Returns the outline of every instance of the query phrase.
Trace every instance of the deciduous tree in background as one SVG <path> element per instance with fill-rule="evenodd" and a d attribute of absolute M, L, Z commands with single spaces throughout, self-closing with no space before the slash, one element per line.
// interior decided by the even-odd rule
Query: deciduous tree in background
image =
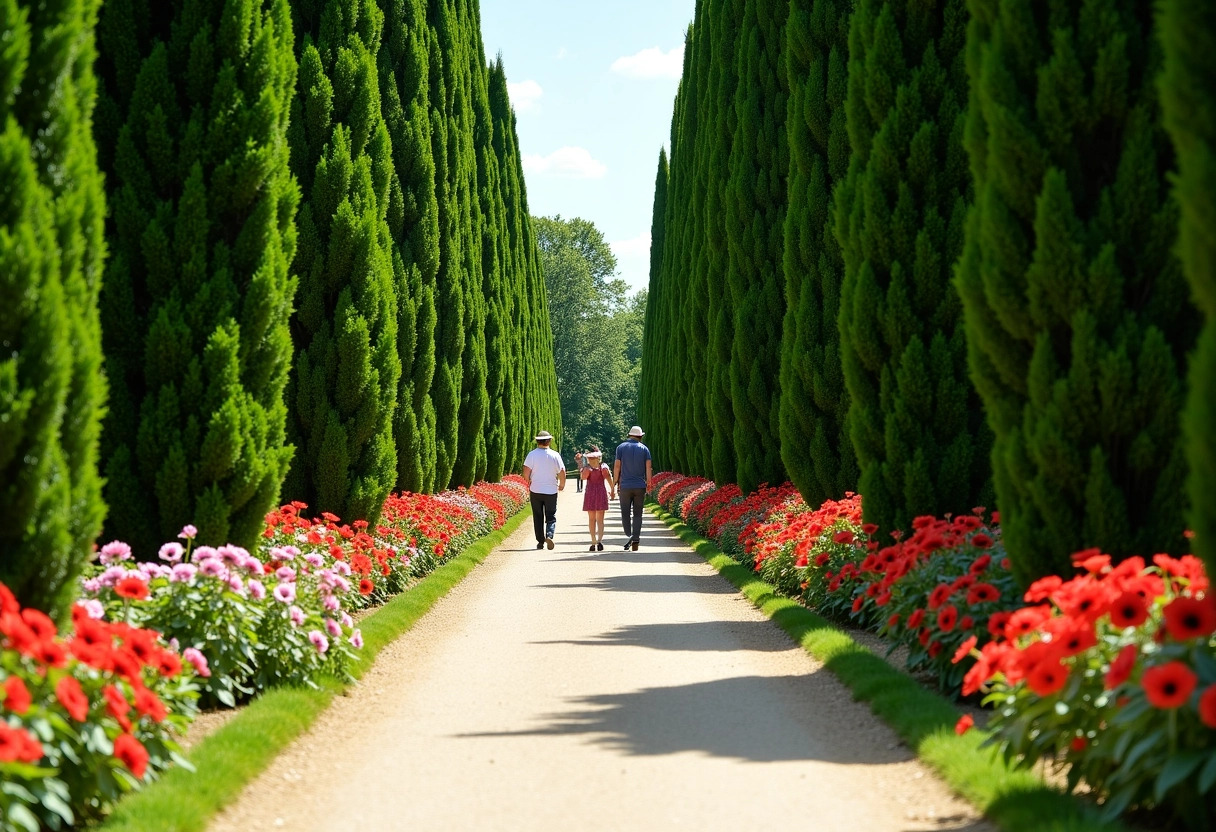
<path fill-rule="evenodd" d="M 918 3 L 901 0 L 862 0 L 856 7 L 850 26 L 848 91 L 845 107 L 852 156 L 847 177 L 835 190 L 836 232 L 845 265 L 839 321 L 843 370 L 850 398 L 849 431 L 858 458 L 865 516 L 885 532 L 910 528 L 914 516 L 964 512 L 987 503 L 989 434 L 979 402 L 968 377 L 961 304 L 952 282 L 953 266 L 960 250 L 970 184 L 962 138 L 967 91 L 963 58 L 966 24 L 964 0 Z"/>
<path fill-rule="evenodd" d="M 1047 573 L 1067 573 L 1072 552 L 1095 545 L 1116 556 L 1182 550 L 1186 461 L 1178 430 L 1183 401 L 1185 360 L 1194 343 L 1197 320 L 1173 249 L 1179 215 L 1165 182 L 1174 154 L 1158 121 L 1157 78 L 1160 62 L 1148 0 L 1055 6 L 1041 14 L 1017 0 L 972 0 L 967 59 L 971 93 L 966 139 L 976 191 L 958 277 L 966 312 L 971 373 L 996 437 L 992 458 L 1005 542 L 1016 572 L 1025 582 Z"/>
<path fill-rule="evenodd" d="M 98 471 L 98 440 L 106 394 L 103 377 L 98 298 L 105 251 L 103 236 L 105 204 L 93 135 L 96 0 L 66 3 L 34 3 L 0 0 L 0 38 L 6 58 L 0 59 L 0 177 L 6 193 L 0 203 L 0 357 L 0 516 L 0 579 L 27 605 L 61 616 L 74 596 L 73 580 L 91 550 L 105 514 Z"/>
<path fill-rule="evenodd" d="M 290 13 L 286 0 L 180 0 L 154 4 L 141 0 L 109 0 L 100 19 L 98 71 L 105 86 L 98 110 L 99 152 L 110 193 L 111 214 L 107 230 L 111 251 L 102 289 L 103 342 L 112 395 L 103 435 L 109 532 L 147 553 L 191 522 L 198 527 L 200 542 L 253 545 L 265 514 L 276 502 L 293 452 L 286 439 L 283 391 L 293 351 L 287 327 L 296 285 L 289 271 L 296 245 L 295 218 L 298 193 L 289 173 L 286 133 L 296 74 Z"/>
<path fill-rule="evenodd" d="M 1180 210 L 1180 234 L 1178 248 L 1181 264 L 1205 322 L 1196 349 L 1190 359 L 1188 401 L 1183 415 L 1187 441 L 1184 452 L 1190 468 L 1187 491 L 1190 502 L 1189 526 L 1195 532 L 1194 553 L 1205 559 L 1209 575 L 1216 574 L 1216 99 L 1216 5 L 1204 0 L 1167 0 L 1161 4 L 1159 28 L 1165 59 L 1160 89 L 1166 127 L 1174 141 L 1179 172 L 1174 194 Z"/>

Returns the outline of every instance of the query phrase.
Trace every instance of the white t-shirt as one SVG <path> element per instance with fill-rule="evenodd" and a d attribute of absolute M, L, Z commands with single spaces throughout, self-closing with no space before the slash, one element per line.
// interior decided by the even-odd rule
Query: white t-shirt
<path fill-rule="evenodd" d="M 531 470 L 531 491 L 540 494 L 558 494 L 558 473 L 565 470 L 564 463 L 560 455 L 551 448 L 542 448 L 538 447 L 529 453 L 523 464 Z"/>

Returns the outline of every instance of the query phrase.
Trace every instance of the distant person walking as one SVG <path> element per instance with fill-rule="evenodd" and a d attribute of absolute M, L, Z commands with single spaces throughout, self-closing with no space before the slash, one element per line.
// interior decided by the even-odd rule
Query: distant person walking
<path fill-rule="evenodd" d="M 584 454 L 577 451 L 574 457 L 576 465 L 577 489 L 578 494 L 583 492 L 583 479 L 582 475 L 583 471 L 586 466 L 585 458 Z"/>
<path fill-rule="evenodd" d="M 580 479 L 586 481 L 586 491 L 582 508 L 588 515 L 588 521 L 591 538 L 591 545 L 588 551 L 604 551 L 603 540 L 605 524 L 605 515 L 609 505 L 609 491 L 615 489 L 615 482 L 612 475 L 607 468 L 602 465 L 602 452 L 594 444 L 591 449 L 585 456 L 586 466 L 580 471 Z"/>
<path fill-rule="evenodd" d="M 614 473 L 620 497 L 621 514 L 624 533 L 628 538 L 623 548 L 638 551 L 645 494 L 651 483 L 652 475 L 652 463 L 650 450 L 640 440 L 645 434 L 639 426 L 633 426 L 629 433 L 629 438 L 618 446 L 615 454 Z"/>
<path fill-rule="evenodd" d="M 537 549 L 547 546 L 553 550 L 556 522 L 557 494 L 564 489 L 566 478 L 564 462 L 559 454 L 550 448 L 553 437 L 546 431 L 542 431 L 534 437 L 538 447 L 529 453 L 524 462 L 523 476 L 529 487 Z"/>

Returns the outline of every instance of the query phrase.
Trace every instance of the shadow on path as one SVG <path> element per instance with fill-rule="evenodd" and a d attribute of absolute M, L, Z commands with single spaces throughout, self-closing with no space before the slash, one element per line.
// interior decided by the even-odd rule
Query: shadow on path
<path fill-rule="evenodd" d="M 582 646 L 632 646 L 671 651 L 716 652 L 750 651 L 775 652 L 796 649 L 796 645 L 784 633 L 765 621 L 715 621 L 707 622 L 669 623 L 626 625 L 592 639 L 543 641 L 532 643 L 539 644 L 568 644 Z"/>
<path fill-rule="evenodd" d="M 615 752 L 638 756 L 653 756 L 695 751 L 716 757 L 758 762 L 816 760 L 844 764 L 889 764 L 909 759 L 905 749 L 876 749 L 871 742 L 839 743 L 838 714 L 809 708 L 819 686 L 815 677 L 826 670 L 807 675 L 779 677 L 746 676 L 669 687 L 647 688 L 625 693 L 595 695 L 572 700 L 577 709 L 543 717 L 550 724 L 535 730 L 462 734 L 457 737 L 527 737 L 585 735 L 590 742 Z M 825 742 L 815 742 L 816 735 L 830 738 Z M 797 702 L 807 703 L 807 707 L 792 707 Z M 786 694 L 775 701 L 774 693 Z"/>
<path fill-rule="evenodd" d="M 677 593 L 682 592 L 720 594 L 738 594 L 733 586 L 716 574 L 702 576 L 655 574 L 653 575 L 623 575 L 598 577 L 587 583 L 564 583 L 533 585 L 533 588 L 562 589 L 571 589 L 582 588 L 618 592 L 649 593 Z"/>

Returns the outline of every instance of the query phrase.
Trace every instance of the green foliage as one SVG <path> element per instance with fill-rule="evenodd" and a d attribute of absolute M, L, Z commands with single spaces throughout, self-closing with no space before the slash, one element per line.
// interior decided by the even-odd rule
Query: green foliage
<path fill-rule="evenodd" d="M 992 461 L 1005 541 L 1017 575 L 1024 581 L 1069 569 L 1070 553 L 1094 545 L 1119 557 L 1138 552 L 1176 552 L 1184 547 L 1182 493 L 1186 475 L 1185 451 L 1178 439 L 1185 356 L 1195 343 L 1196 319 L 1173 248 L 1179 213 L 1164 184 L 1174 156 L 1158 123 L 1155 80 L 1159 62 L 1148 1 L 1128 0 L 1098 4 L 1053 4 L 1040 15 L 1016 0 L 972 0 L 966 55 L 972 91 L 965 137 L 976 189 L 957 279 L 965 307 L 971 377 L 984 402 L 995 438 Z"/>
<path fill-rule="evenodd" d="M 790 152 L 789 199 L 784 238 L 785 316 L 782 327 L 780 430 L 781 453 L 787 471 L 808 504 L 817 505 L 856 489 L 859 474 L 846 423 L 849 401 L 841 366 L 838 321 L 843 264 L 834 232 L 832 194 L 834 185 L 845 177 L 850 159 L 844 107 L 847 85 L 848 39 L 851 4 L 838 0 L 792 0 L 783 53 L 790 92 L 786 125 Z"/>
<path fill-rule="evenodd" d="M 397 455 L 396 488 L 416 492 L 428 491 L 434 483 L 436 415 L 430 392 L 435 369 L 436 279 L 439 262 L 438 206 L 435 193 L 435 165 L 432 149 L 429 82 L 430 34 L 422 0 L 380 0 L 379 6 L 384 16 L 384 35 L 378 58 L 382 113 L 393 146 L 387 222 L 392 239 L 392 255 L 397 304 L 397 347 L 402 371 L 392 432 Z"/>
<path fill-rule="evenodd" d="M 107 387 L 103 379 L 98 299 L 105 249 L 103 234 L 105 203 L 91 126 L 96 82 L 93 73 L 96 2 L 40 3 L 0 0 L 0 181 L 5 182 L 0 211 L 0 343 L 0 512 L 6 518 L 0 533 L 0 577 L 26 605 L 62 616 L 73 594 L 73 581 L 92 547 L 104 517 L 97 447 Z"/>
<path fill-rule="evenodd" d="M 627 283 L 612 278 L 616 270 L 616 259 L 600 231 L 586 219 L 534 218 L 552 330 L 554 360 L 561 411 L 562 441 L 567 457 L 596 443 L 608 454 L 624 438 L 637 408 L 637 382 L 644 302 L 627 296 Z"/>
<path fill-rule="evenodd" d="M 382 114 L 377 65 L 384 16 L 372 0 L 316 0 L 296 3 L 293 10 L 300 43 L 300 80 L 289 135 L 292 167 L 304 193 L 299 216 L 300 242 L 294 266 L 301 280 L 296 313 L 292 323 L 295 356 L 288 393 L 292 432 L 300 450 L 288 480 L 289 494 L 316 509 L 374 522 L 397 477 L 397 460 L 391 427 L 402 368 L 397 343 L 397 299 L 394 286 L 393 241 L 386 221 L 393 165 L 391 140 Z"/>
<path fill-rule="evenodd" d="M 738 53 L 738 84 L 733 102 L 737 120 L 729 151 L 729 182 L 725 204 L 729 261 L 727 281 L 733 314 L 733 340 L 729 375 L 734 419 L 733 441 L 738 457 L 737 482 L 744 491 L 752 491 L 765 482 L 777 484 L 786 480 L 779 444 L 781 322 L 784 316 L 783 230 L 785 221 L 788 150 L 785 126 L 787 103 L 785 69 L 780 56 L 789 5 L 778 0 L 756 0 L 744 4 Z"/>
<path fill-rule="evenodd" d="M 946 0 L 933 4 L 864 0 L 857 5 L 850 25 L 848 91 L 845 106 L 851 156 L 847 177 L 835 190 L 836 231 L 845 264 L 839 320 L 841 355 L 850 402 L 847 422 L 861 472 L 858 490 L 865 496 L 865 518 L 881 527 L 881 536 L 894 529 L 909 529 L 914 516 L 961 513 L 988 502 L 988 436 L 979 401 L 968 380 L 961 306 L 950 277 L 961 246 L 970 182 L 962 142 L 966 85 L 963 58 L 966 13 L 963 0 Z"/>
<path fill-rule="evenodd" d="M 113 393 L 103 436 L 110 534 L 146 551 L 175 536 L 185 522 L 198 526 L 201 542 L 254 543 L 264 515 L 276 502 L 293 450 L 286 442 L 284 388 L 292 348 L 287 324 L 296 285 L 288 270 L 296 249 L 295 215 L 298 193 L 289 173 L 286 128 L 296 73 L 291 24 L 286 0 L 183 0 L 154 4 L 144 0 L 109 0 L 100 19 L 98 71 L 105 87 L 98 108 L 99 154 L 111 193 L 108 235 L 112 253 L 101 292 L 106 366 Z"/>
<path fill-rule="evenodd" d="M 667 336 L 658 322 L 658 310 L 664 302 L 665 284 L 662 277 L 662 266 L 666 239 L 665 224 L 668 198 L 669 170 L 666 148 L 660 150 L 656 178 L 652 217 L 648 303 L 645 309 L 643 329 L 643 355 L 657 357 L 662 340 Z M 652 432 L 664 425 L 666 420 L 662 416 L 666 403 L 663 399 L 661 386 L 657 379 L 659 362 L 652 358 L 641 365 L 639 388 L 638 417 L 641 423 L 651 427 Z M 656 469 L 666 470 L 665 452 L 657 442 L 653 453 Z"/>
<path fill-rule="evenodd" d="M 1174 143 L 1179 168 L 1174 194 L 1180 213 L 1179 259 L 1205 323 L 1190 361 L 1188 398 L 1183 418 L 1186 435 L 1184 454 L 1191 467 L 1186 489 L 1190 500 L 1189 526 L 1195 532 L 1194 553 L 1204 559 L 1209 574 L 1216 574 L 1216 237 L 1212 234 L 1216 224 L 1216 105 L 1212 93 L 1216 86 L 1216 6 L 1205 0 L 1166 0 L 1161 6 L 1158 28 L 1164 52 L 1164 67 L 1160 92 L 1166 127 Z"/>

